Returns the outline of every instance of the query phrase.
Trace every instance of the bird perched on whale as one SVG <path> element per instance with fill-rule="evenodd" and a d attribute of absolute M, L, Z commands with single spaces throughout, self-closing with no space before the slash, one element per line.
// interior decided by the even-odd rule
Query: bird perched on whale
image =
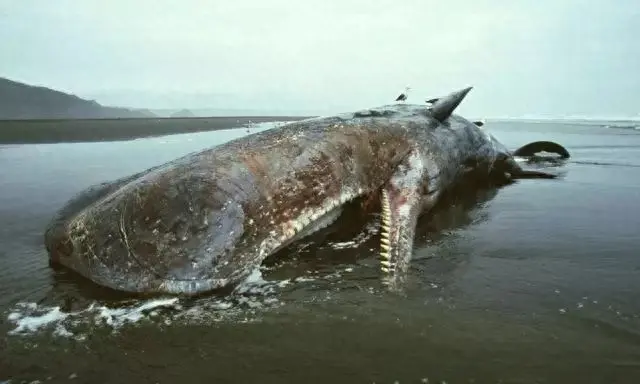
<path fill-rule="evenodd" d="M 399 101 L 403 102 L 407 100 L 409 91 L 411 88 L 407 86 L 406 88 L 405 86 L 405 91 L 398 96 L 395 100 L 395 101 Z"/>

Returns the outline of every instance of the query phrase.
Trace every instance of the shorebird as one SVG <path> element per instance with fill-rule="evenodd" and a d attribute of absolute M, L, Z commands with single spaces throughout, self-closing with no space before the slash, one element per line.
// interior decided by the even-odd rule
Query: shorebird
<path fill-rule="evenodd" d="M 405 90 L 405 92 L 400 94 L 396 99 L 395 101 L 399 101 L 403 102 L 407 100 L 409 90 L 411 89 L 410 87 L 406 87 Z"/>

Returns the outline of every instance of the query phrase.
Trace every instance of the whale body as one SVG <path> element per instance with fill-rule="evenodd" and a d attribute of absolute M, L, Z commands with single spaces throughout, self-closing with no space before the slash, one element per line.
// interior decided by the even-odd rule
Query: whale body
<path fill-rule="evenodd" d="M 486 130 L 453 112 L 469 91 L 469 87 L 436 100 L 430 105 L 395 104 L 332 116 L 307 119 L 236 139 L 210 149 L 193 153 L 133 175 L 89 188 L 71 199 L 55 216 L 45 231 L 45 243 L 51 262 L 71 269 L 100 285 L 125 292 L 192 295 L 238 284 L 267 258 L 283 248 L 333 223 L 339 216 L 345 204 L 362 197 L 379 196 L 381 210 L 380 271 L 384 284 L 393 289 L 401 285 L 410 261 L 417 218 L 433 207 L 445 191 L 467 174 L 509 181 L 521 178 L 555 178 L 554 174 L 525 170 L 519 166 L 511 152 Z M 532 149 L 548 149 L 569 154 L 560 144 L 545 141 L 523 147 L 520 154 L 531 155 Z"/>

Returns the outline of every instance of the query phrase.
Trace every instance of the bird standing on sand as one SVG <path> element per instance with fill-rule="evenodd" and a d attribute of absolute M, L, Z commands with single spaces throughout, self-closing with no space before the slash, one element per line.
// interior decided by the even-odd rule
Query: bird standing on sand
<path fill-rule="evenodd" d="M 401 94 L 397 97 L 395 101 L 399 101 L 403 102 L 407 100 L 409 90 L 411 89 L 410 87 L 406 87 L 405 90 L 405 92 Z"/>

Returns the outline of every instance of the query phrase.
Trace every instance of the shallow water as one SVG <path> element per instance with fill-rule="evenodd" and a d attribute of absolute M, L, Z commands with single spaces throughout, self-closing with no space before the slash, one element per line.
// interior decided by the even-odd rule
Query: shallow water
<path fill-rule="evenodd" d="M 640 135 L 639 131 L 581 124 L 489 122 L 484 126 L 511 148 L 536 140 L 555 140 L 566 146 L 573 156 L 568 163 L 552 171 L 564 174 L 560 180 L 525 180 L 498 190 L 470 191 L 421 220 L 409 286 L 404 296 L 385 293 L 379 285 L 375 249 L 378 243 L 376 216 L 360 219 L 348 216 L 332 231 L 326 231 L 285 251 L 230 295 L 186 300 L 171 299 L 131 300 L 99 288 L 66 271 L 49 268 L 42 241 L 45 226 L 56 210 L 76 192 L 92 184 L 129 174 L 247 133 L 243 130 L 218 131 L 121 142 L 0 146 L 0 309 L 3 321 L 0 325 L 0 380 L 99 382 L 248 382 L 441 383 L 637 383 L 640 378 L 640 262 L 638 230 L 640 221 Z M 272 125 L 251 128 L 254 132 Z"/>

